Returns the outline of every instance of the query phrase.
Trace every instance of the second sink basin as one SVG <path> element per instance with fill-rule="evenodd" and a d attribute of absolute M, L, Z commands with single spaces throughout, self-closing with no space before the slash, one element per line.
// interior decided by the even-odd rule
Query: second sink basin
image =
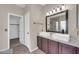
<path fill-rule="evenodd" d="M 53 39 L 60 40 L 64 41 L 69 42 L 70 38 L 68 34 L 64 34 L 56 33 L 52 35 L 52 37 Z"/>

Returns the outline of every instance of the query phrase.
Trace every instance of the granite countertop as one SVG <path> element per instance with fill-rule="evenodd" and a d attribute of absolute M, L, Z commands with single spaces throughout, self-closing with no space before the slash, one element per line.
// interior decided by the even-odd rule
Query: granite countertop
<path fill-rule="evenodd" d="M 54 39 L 53 39 L 52 35 L 56 33 L 50 32 L 40 32 L 40 34 L 38 34 L 38 36 L 49 39 L 50 40 L 51 40 L 62 43 L 76 47 L 78 47 L 79 49 L 79 40 L 75 38 L 72 38 L 72 36 L 68 42 L 62 40 Z"/>

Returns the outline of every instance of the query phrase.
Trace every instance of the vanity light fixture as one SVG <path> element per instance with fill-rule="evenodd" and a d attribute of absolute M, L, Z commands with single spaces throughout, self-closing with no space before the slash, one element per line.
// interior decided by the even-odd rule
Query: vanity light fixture
<path fill-rule="evenodd" d="M 46 16 L 48 16 L 61 11 L 65 10 L 65 6 L 63 5 L 60 7 L 55 8 L 57 9 L 53 9 L 53 10 L 46 13 Z"/>

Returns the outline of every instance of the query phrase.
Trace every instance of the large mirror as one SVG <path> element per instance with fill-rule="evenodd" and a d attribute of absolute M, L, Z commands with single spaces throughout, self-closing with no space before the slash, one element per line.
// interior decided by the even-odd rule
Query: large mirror
<path fill-rule="evenodd" d="M 68 10 L 64 10 L 66 11 L 59 12 L 49 16 L 46 16 L 46 31 L 49 32 L 53 32 L 64 33 L 68 33 Z"/>

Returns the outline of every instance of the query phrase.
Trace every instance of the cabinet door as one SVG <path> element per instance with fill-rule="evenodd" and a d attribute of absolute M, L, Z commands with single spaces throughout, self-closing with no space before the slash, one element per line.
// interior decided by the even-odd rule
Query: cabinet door
<path fill-rule="evenodd" d="M 45 51 L 43 52 L 48 53 L 48 39 L 42 38 L 42 51 Z"/>
<path fill-rule="evenodd" d="M 49 54 L 58 54 L 58 42 L 57 42 L 50 40 L 49 41 Z"/>
<path fill-rule="evenodd" d="M 37 45 L 40 50 L 42 47 L 42 40 L 41 42 L 42 38 L 41 37 L 37 37 Z"/>
<path fill-rule="evenodd" d="M 79 54 L 79 48 L 76 48 L 76 54 Z"/>
<path fill-rule="evenodd" d="M 75 54 L 75 47 L 64 44 L 61 44 L 61 43 L 59 44 L 60 45 L 59 48 L 61 48 L 59 49 L 60 54 Z M 60 49 L 61 49 L 61 50 Z"/>

